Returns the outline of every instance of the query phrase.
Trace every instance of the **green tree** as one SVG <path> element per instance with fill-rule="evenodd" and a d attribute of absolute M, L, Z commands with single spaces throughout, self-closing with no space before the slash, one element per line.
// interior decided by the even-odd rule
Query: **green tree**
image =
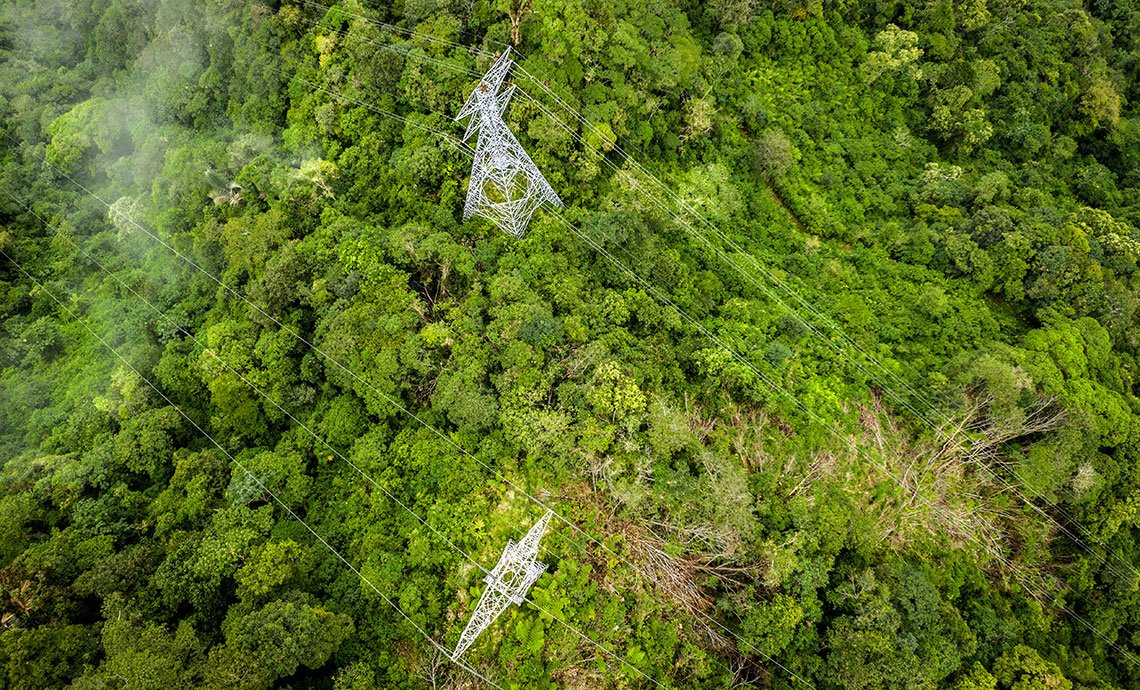
<path fill-rule="evenodd" d="M 244 599 L 255 599 L 262 598 L 278 588 L 288 584 L 301 585 L 308 576 L 313 566 L 313 555 L 310 549 L 291 540 L 266 542 L 255 548 L 246 564 L 237 572 L 238 596 Z"/>
<path fill-rule="evenodd" d="M 87 672 L 71 686 L 77 690 L 121 686 L 155 690 L 197 684 L 204 659 L 203 648 L 191 624 L 187 620 L 180 623 L 174 632 L 167 631 L 162 625 L 146 622 L 138 612 L 133 610 L 119 597 L 111 597 L 104 605 L 104 623 L 102 631 L 102 642 L 106 657 L 96 670 Z"/>
<path fill-rule="evenodd" d="M 1016 690 L 1030 690 L 1034 688 L 1055 688 L 1059 690 L 1071 690 L 1073 683 L 1065 677 L 1057 665 L 1041 658 L 1037 651 L 1024 645 L 1016 645 L 1013 650 L 1002 655 L 993 665 L 993 675 L 1003 689 Z"/>
<path fill-rule="evenodd" d="M 277 601 L 233 621 L 225 629 L 226 642 L 210 651 L 205 687 L 254 689 L 271 687 L 276 680 L 294 675 L 300 667 L 315 669 L 323 665 L 354 629 L 350 617 L 307 604 Z"/>
<path fill-rule="evenodd" d="M 781 131 L 768 128 L 758 139 L 755 145 L 755 150 L 759 170 L 771 181 L 782 181 L 785 176 L 795 163 L 799 156 L 799 152 Z"/>
<path fill-rule="evenodd" d="M 890 24 L 875 36 L 873 44 L 875 49 L 868 53 L 860 69 L 868 83 L 872 83 L 887 71 L 899 71 L 913 79 L 921 78 L 921 68 L 916 64 L 925 52 L 918 47 L 919 39 L 915 32 L 904 30 L 894 24 Z"/>
<path fill-rule="evenodd" d="M 43 688 L 60 687 L 76 676 L 84 664 L 90 664 L 96 661 L 98 632 L 89 626 L 77 625 L 41 626 L 29 630 L 11 629 L 0 632 L 0 665 L 5 670 L 0 679 L 3 688 L 14 690 L 38 690 Z"/>

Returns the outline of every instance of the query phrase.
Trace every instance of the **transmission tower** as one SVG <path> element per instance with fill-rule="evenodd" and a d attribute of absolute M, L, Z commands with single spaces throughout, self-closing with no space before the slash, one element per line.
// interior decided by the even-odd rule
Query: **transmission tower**
<path fill-rule="evenodd" d="M 487 585 L 478 602 L 476 608 L 463 632 L 451 657 L 455 661 L 469 648 L 481 632 L 490 626 L 509 604 L 520 604 L 524 599 L 528 590 L 545 570 L 546 566 L 536 560 L 540 540 L 553 512 L 548 510 L 543 516 L 527 533 L 519 543 L 509 540 L 497 564 L 483 580 Z"/>
<path fill-rule="evenodd" d="M 469 118 L 463 141 L 478 133 L 463 219 L 467 220 L 474 216 L 486 217 L 508 234 L 521 239 L 535 210 L 545 201 L 562 208 L 563 203 L 503 120 L 503 114 L 516 88 L 513 83 L 501 91 L 502 84 L 513 64 L 508 47 L 486 74 L 471 94 L 455 119 L 459 121 Z"/>

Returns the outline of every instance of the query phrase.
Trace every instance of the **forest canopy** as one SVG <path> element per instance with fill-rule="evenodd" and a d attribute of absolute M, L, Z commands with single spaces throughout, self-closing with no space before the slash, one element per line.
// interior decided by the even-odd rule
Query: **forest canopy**
<path fill-rule="evenodd" d="M 142 688 L 750 688 L 1019 690 L 1140 688 L 1140 318 L 1140 5 L 1134 0 L 946 0 L 861 2 L 444 0 L 8 0 L 0 15 L 0 690 Z M 483 74 L 509 46 L 514 94 L 502 117 L 566 206 L 540 209 L 521 239 L 464 212 L 472 155 L 457 113 Z M 557 514 L 542 539 L 543 572 L 521 605 L 509 607 L 457 662 L 448 658 L 503 549 L 549 509 Z"/>

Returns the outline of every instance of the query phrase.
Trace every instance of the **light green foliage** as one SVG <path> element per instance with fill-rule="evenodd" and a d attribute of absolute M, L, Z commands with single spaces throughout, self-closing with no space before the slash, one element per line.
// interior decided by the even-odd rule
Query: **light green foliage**
<path fill-rule="evenodd" d="M 311 569 L 313 556 L 310 549 L 291 540 L 276 542 L 266 542 L 255 549 L 250 558 L 235 576 L 239 583 L 238 594 L 242 599 L 263 597 L 275 589 L 288 583 L 299 584 L 308 574 Z"/>
<path fill-rule="evenodd" d="M 696 440 L 688 426 L 677 404 L 661 398 L 656 398 L 648 403 L 648 410 L 649 440 L 654 450 L 661 455 L 667 456 L 687 446 Z"/>
<path fill-rule="evenodd" d="M 3 664 L 5 671 L 0 680 L 4 688 L 12 690 L 37 690 L 48 687 L 62 687 L 79 673 L 83 664 L 95 662 L 93 651 L 97 638 L 97 632 L 89 626 L 70 625 L 66 626 L 40 627 L 28 630 L 10 629 L 0 633 L 0 660 Z"/>
<path fill-rule="evenodd" d="M 990 13 L 988 9 L 986 0 L 961 0 L 956 6 L 956 18 L 959 26 L 963 31 L 970 32 L 975 31 L 985 26 L 990 21 Z"/>
<path fill-rule="evenodd" d="M 478 572 L 441 534 L 487 568 L 536 510 L 523 491 L 542 499 L 621 559 L 556 520 L 542 545 L 547 571 L 530 593 L 534 601 L 669 688 L 1133 688 L 1140 680 L 1126 654 L 1139 654 L 1135 529 L 1140 523 L 1140 328 L 1140 135 L 1136 93 L 1137 9 L 1133 0 L 935 0 L 923 3 L 530 1 L 269 3 L 20 0 L 0 12 L 0 113 L 10 145 L 0 155 L 0 186 L 15 196 L 0 215 L 0 246 L 44 286 L 38 289 L 14 265 L 0 265 L 0 688 L 443 688 L 471 683 L 289 513 L 302 518 L 434 639 L 455 641 L 481 587 Z M 455 110 L 504 43 L 515 46 L 517 92 L 504 118 L 568 206 L 562 214 L 613 260 L 540 211 L 521 240 L 461 217 L 470 159 L 456 142 Z M 469 652 L 468 661 L 507 688 L 640 687 L 652 684 L 527 604 L 510 609 Z M 108 353 L 83 324 L 88 324 L 131 365 Z"/>
<path fill-rule="evenodd" d="M 776 180 L 781 180 L 791 168 L 799 156 L 799 153 L 783 133 L 777 130 L 768 129 L 757 139 L 756 152 L 760 169 L 767 175 Z"/>
<path fill-rule="evenodd" d="M 997 690 L 997 681 L 981 664 L 975 663 L 975 666 L 967 673 L 962 675 L 953 687 L 953 690 Z"/>
<path fill-rule="evenodd" d="M 784 593 L 778 593 L 770 600 L 757 603 L 747 613 L 746 624 L 756 639 L 750 639 L 749 643 L 760 649 L 765 655 L 774 656 L 781 654 L 792 641 L 797 628 L 803 620 L 804 612 L 802 608 L 794 598 Z"/>
<path fill-rule="evenodd" d="M 176 527 L 189 527 L 201 523 L 222 499 L 222 493 L 229 477 L 225 460 L 220 453 L 208 451 L 194 452 L 180 448 L 174 455 L 174 472 L 167 486 L 149 507 L 148 511 L 156 523 L 156 530 L 163 532 Z"/>
<path fill-rule="evenodd" d="M 250 551 L 252 543 L 260 539 L 268 530 L 272 513 L 266 507 L 254 510 L 245 506 L 234 506 L 218 512 L 214 515 L 213 523 L 196 546 L 197 556 L 192 567 L 196 573 L 219 579 L 224 574 L 232 573 L 240 562 L 244 560 Z"/>
<path fill-rule="evenodd" d="M 162 626 L 146 622 L 138 612 L 127 606 L 121 598 L 111 597 L 104 606 L 105 622 L 102 629 L 102 641 L 106 657 L 96 670 L 87 673 L 72 685 L 75 689 L 100 688 L 119 684 L 150 690 L 166 690 L 170 688 L 196 684 L 203 660 L 203 647 L 190 623 L 184 620 L 175 631 L 167 631 Z"/>
<path fill-rule="evenodd" d="M 161 408 L 147 411 L 127 421 L 115 439 L 112 461 L 115 469 L 146 475 L 153 481 L 169 475 L 169 469 L 174 453 L 174 440 L 171 432 L 180 430 L 184 421 L 178 412 L 172 408 Z"/>
<path fill-rule="evenodd" d="M 623 424 L 628 427 L 633 427 L 639 424 L 644 414 L 646 406 L 646 398 L 634 380 L 623 371 L 619 363 L 610 361 L 604 364 L 595 371 L 593 388 L 590 394 L 590 400 L 597 414 L 610 422 Z"/>
<path fill-rule="evenodd" d="M 323 438 L 332 446 L 339 449 L 348 448 L 361 436 L 366 432 L 368 422 L 363 405 L 357 396 L 345 394 L 337 397 L 332 401 L 322 423 Z"/>
<path fill-rule="evenodd" d="M 690 98 L 683 103 L 684 129 L 681 139 L 683 141 L 706 134 L 713 127 L 714 104 L 710 98 Z"/>
<path fill-rule="evenodd" d="M 1055 688 L 1059 690 L 1071 690 L 1073 683 L 1065 677 L 1057 665 L 1041 658 L 1037 651 L 1027 646 L 1017 645 L 1013 650 L 1003 655 L 994 663 L 993 674 L 1003 689 L 1016 690 L 1031 690 L 1035 688 Z"/>
<path fill-rule="evenodd" d="M 5 495 L 0 501 L 0 556 L 4 562 L 9 562 L 27 548 L 31 537 L 29 525 L 41 517 L 43 509 L 31 494 L 24 493 Z"/>
<path fill-rule="evenodd" d="M 994 132 L 992 125 L 988 122 L 985 112 L 982 108 L 972 108 L 968 106 L 976 101 L 975 92 L 968 86 L 960 84 L 948 89 L 935 91 L 932 96 L 931 132 L 944 141 L 955 143 L 962 154 L 969 154 L 989 140 Z"/>
<path fill-rule="evenodd" d="M 1024 346 L 1029 352 L 1030 372 L 1047 392 L 1067 397 L 1073 406 L 1082 410 L 1087 417 L 1084 421 L 1099 432 L 1101 444 L 1109 447 L 1117 445 L 1127 439 L 1129 424 L 1125 399 L 1104 384 L 1114 383 L 1115 373 L 1109 366 L 1108 333 L 1092 319 L 1083 319 L 1076 323 L 1059 323 L 1049 329 L 1039 329 L 1026 335 Z"/>
<path fill-rule="evenodd" d="M 372 690 L 376 687 L 373 673 L 370 667 L 364 662 L 354 662 L 336 674 L 334 690 Z"/>
<path fill-rule="evenodd" d="M 306 462 L 299 451 L 287 440 L 283 440 L 274 451 L 252 452 L 239 458 L 245 469 L 262 479 L 264 487 L 291 506 L 303 503 L 308 497 L 312 481 L 307 472 Z M 245 474 L 245 471 L 235 467 L 233 473 Z"/>
<path fill-rule="evenodd" d="M 44 151 L 48 160 L 68 174 L 75 174 L 82 171 L 85 163 L 90 164 L 89 153 L 93 145 L 103 154 L 111 153 L 118 138 L 124 134 L 123 127 L 127 123 L 130 105 L 126 103 L 110 101 L 98 97 L 83 101 L 47 125 L 46 132 L 52 139 Z M 110 126 L 101 126 L 105 122 Z"/>
<path fill-rule="evenodd" d="M 973 240 L 968 237 L 956 234 L 950 234 L 945 239 L 945 249 L 953 271 L 969 277 L 978 290 L 982 292 L 988 291 L 993 285 L 994 264 L 990 254 L 981 249 Z"/>
<path fill-rule="evenodd" d="M 873 44 L 875 49 L 868 53 L 861 68 L 868 83 L 876 81 L 886 71 L 901 71 L 914 79 L 921 79 L 921 70 L 915 63 L 923 56 L 924 51 L 918 47 L 919 37 L 915 32 L 904 30 L 893 24 L 889 25 L 875 36 Z"/>
<path fill-rule="evenodd" d="M 279 678 L 292 675 L 302 666 L 312 669 L 322 666 L 354 629 L 349 617 L 305 604 L 278 601 L 237 619 L 225 627 L 225 643 L 211 651 L 204 688 L 269 688 Z"/>
<path fill-rule="evenodd" d="M 1104 80 L 1097 80 L 1090 84 L 1080 102 L 1081 109 L 1094 125 L 1110 127 L 1119 120 L 1121 108 L 1121 98 L 1110 81 Z"/>

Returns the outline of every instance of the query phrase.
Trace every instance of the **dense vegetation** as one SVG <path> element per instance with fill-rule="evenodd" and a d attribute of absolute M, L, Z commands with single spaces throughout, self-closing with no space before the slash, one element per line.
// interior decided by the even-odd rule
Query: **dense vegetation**
<path fill-rule="evenodd" d="M 395 496 L 485 567 L 542 512 L 519 488 L 546 501 L 613 552 L 557 522 L 547 534 L 534 600 L 666 687 L 955 688 L 959 689 L 1140 688 L 1140 402 L 1134 394 L 1140 351 L 1140 8 L 1134 0 L 945 0 L 877 2 L 398 0 L 389 6 L 308 1 L 9 0 L 0 13 L 0 251 L 0 278 L 0 688 L 478 688 L 257 485 L 265 484 L 432 637 L 453 646 L 482 588 L 479 570 L 388 497 Z M 521 65 L 592 124 L 586 127 L 523 74 L 507 120 L 568 205 L 564 217 L 638 275 L 632 277 L 545 211 L 517 241 L 483 221 L 460 222 L 470 157 L 426 128 L 460 135 L 452 119 L 490 57 L 513 43 Z M 503 687 L 651 687 L 645 679 L 530 605 L 511 608 L 465 657 Z M 395 401 L 486 464 L 466 457 L 391 402 Z M 665 181 L 660 189 L 621 155 L 623 149 Z M 162 392 L 151 388 L 86 329 L 85 323 Z M 213 445 L 163 395 L 219 442 Z"/>

